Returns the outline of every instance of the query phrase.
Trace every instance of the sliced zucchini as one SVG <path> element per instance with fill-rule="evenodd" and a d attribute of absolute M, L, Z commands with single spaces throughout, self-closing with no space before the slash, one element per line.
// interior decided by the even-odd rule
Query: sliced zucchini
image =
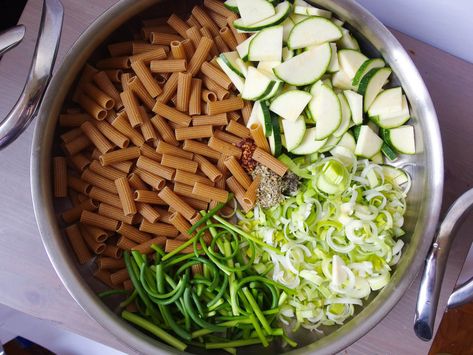
<path fill-rule="evenodd" d="M 248 61 L 248 58 L 249 46 L 251 42 L 257 34 L 257 33 L 252 35 L 244 41 L 236 46 L 236 49 L 240 57 L 243 61 Z"/>
<path fill-rule="evenodd" d="M 287 48 L 288 47 L 283 47 L 282 52 L 282 61 L 284 62 L 290 59 L 295 55 L 294 51 Z"/>
<path fill-rule="evenodd" d="M 286 120 L 293 121 L 297 120 L 309 102 L 312 98 L 312 95 L 304 91 L 298 90 L 289 90 L 291 91 L 286 91 L 275 98 L 272 102 L 269 108 L 271 111 L 277 114 Z"/>
<path fill-rule="evenodd" d="M 356 74 L 358 70 L 368 58 L 363 54 L 357 50 L 349 49 L 342 49 L 338 51 L 338 57 L 341 69 L 346 73 L 351 81 L 352 81 Z"/>
<path fill-rule="evenodd" d="M 350 132 L 346 132 L 341 138 L 337 145 L 340 146 L 345 147 L 345 148 L 350 150 L 350 151 L 354 152 L 356 148 L 356 144 L 355 140 L 353 136 Z"/>
<path fill-rule="evenodd" d="M 303 116 L 299 116 L 295 121 L 282 120 L 282 126 L 285 136 L 286 140 L 285 144 L 287 151 L 291 151 L 300 145 L 305 133 L 306 129 L 306 125 Z"/>
<path fill-rule="evenodd" d="M 402 96 L 403 96 L 401 87 L 396 87 L 385 90 L 379 93 L 376 97 L 368 111 L 368 116 L 374 116 L 398 113 L 402 111 Z"/>
<path fill-rule="evenodd" d="M 343 70 L 340 70 L 333 74 L 332 79 L 332 85 L 337 88 L 339 89 L 346 90 L 355 90 L 357 89 L 353 86 L 351 81 L 349 77 Z"/>
<path fill-rule="evenodd" d="M 339 71 L 340 69 L 339 60 L 338 62 L 337 48 L 335 43 L 330 43 L 331 49 L 332 51 L 331 60 L 328 67 L 327 72 L 332 73 Z"/>
<path fill-rule="evenodd" d="M 370 127 L 366 125 L 361 125 L 359 131 L 359 133 L 355 150 L 355 154 L 369 159 L 380 151 L 383 143 L 383 140 L 375 133 L 374 133 Z"/>
<path fill-rule="evenodd" d="M 295 5 L 294 9 L 294 13 L 297 14 L 311 16 L 318 16 L 327 18 L 331 18 L 332 14 L 330 11 L 325 10 L 317 8 L 313 6 L 307 6 Z"/>
<path fill-rule="evenodd" d="M 224 6 L 230 10 L 236 13 L 240 13 L 239 12 L 236 0 L 227 0 L 224 2 Z"/>
<path fill-rule="evenodd" d="M 243 23 L 247 25 L 251 25 L 262 21 L 275 15 L 275 9 L 273 5 L 269 2 L 265 0 L 236 0 L 237 7 Z"/>
<path fill-rule="evenodd" d="M 415 154 L 416 150 L 415 143 L 414 128 L 410 125 L 405 125 L 397 128 L 390 129 L 388 134 L 389 140 L 389 144 L 396 150 L 401 153 L 408 154 Z"/>
<path fill-rule="evenodd" d="M 363 96 L 353 91 L 349 90 L 345 90 L 344 92 L 345 98 L 346 98 L 351 111 L 351 117 L 354 123 L 358 125 L 363 123 Z"/>
<path fill-rule="evenodd" d="M 381 165 L 384 176 L 385 181 L 392 182 L 396 183 L 399 186 L 409 181 L 409 178 L 404 170 L 389 165 L 385 165 L 383 164 Z"/>
<path fill-rule="evenodd" d="M 376 153 L 372 158 L 371 156 L 371 161 L 376 164 L 383 164 L 384 162 L 383 155 L 380 150 L 380 152 Z"/>
<path fill-rule="evenodd" d="M 310 17 L 306 15 L 302 15 L 293 13 L 289 16 L 294 23 L 295 25 L 309 18 Z"/>
<path fill-rule="evenodd" d="M 221 53 L 219 57 L 225 62 L 225 63 L 234 73 L 243 78 L 245 78 L 246 74 L 245 75 L 242 69 L 241 64 L 238 64 L 238 60 L 242 61 L 239 55 L 236 51 L 231 51 L 233 52 L 229 52 Z M 245 72 L 246 73 L 248 69 L 247 70 L 247 66 Z"/>
<path fill-rule="evenodd" d="M 274 85 L 272 90 L 265 96 L 262 98 L 260 99 L 263 101 L 268 100 L 278 95 L 284 85 L 284 82 L 278 81 L 276 81 Z"/>
<path fill-rule="evenodd" d="M 339 100 L 341 108 L 341 122 L 339 126 L 335 132 L 333 132 L 333 136 L 336 137 L 341 137 L 344 133 L 348 131 L 350 125 L 351 119 L 351 111 L 348 103 L 343 93 L 338 93 L 337 96 Z"/>
<path fill-rule="evenodd" d="M 247 123 L 247 128 L 251 127 L 252 124 L 256 123 L 260 123 L 266 136 L 270 135 L 272 131 L 271 115 L 265 103 L 261 101 L 256 101 L 253 106 L 252 111 Z"/>
<path fill-rule="evenodd" d="M 215 59 L 221 68 L 230 79 L 240 93 L 242 93 L 244 89 L 245 83 L 244 79 L 240 76 L 235 73 L 225 62 L 222 58 L 219 57 Z"/>
<path fill-rule="evenodd" d="M 272 115 L 271 119 L 272 123 L 272 131 L 268 138 L 269 143 L 271 152 L 276 157 L 280 155 L 282 150 L 282 144 L 280 128 L 279 123 L 279 119 L 276 115 Z"/>
<path fill-rule="evenodd" d="M 253 24 L 249 24 L 245 23 L 243 19 L 241 18 L 234 21 L 233 24 L 235 28 L 240 30 L 252 32 L 261 30 L 261 29 L 279 24 L 283 22 L 291 13 L 291 5 L 289 1 L 284 1 L 276 6 L 275 11 L 276 11 L 274 15 L 270 17 L 259 22 Z M 253 0 L 246 0 L 251 1 Z"/>
<path fill-rule="evenodd" d="M 357 86 L 365 74 L 369 72 L 372 69 L 385 67 L 385 63 L 383 59 L 377 58 L 373 58 L 375 59 L 369 59 L 364 62 L 360 67 L 356 73 L 353 79 L 352 84 L 355 86 Z"/>
<path fill-rule="evenodd" d="M 338 144 L 341 139 L 341 137 L 337 137 L 333 135 L 329 136 L 326 143 L 319 151 L 321 153 L 329 151 L 334 148 Z"/>
<path fill-rule="evenodd" d="M 268 136 L 272 133 L 272 126 L 273 128 L 271 114 L 267 105 L 264 101 L 261 101 L 261 109 L 263 117 L 264 129 L 265 135 Z"/>
<path fill-rule="evenodd" d="M 285 19 L 286 20 L 282 23 L 283 29 L 283 42 L 286 43 L 289 37 L 289 35 L 295 24 L 291 18 L 289 17 Z"/>
<path fill-rule="evenodd" d="M 283 25 L 278 25 L 263 29 L 254 37 L 249 46 L 248 57 L 249 61 L 281 61 L 282 54 L 283 32 Z"/>
<path fill-rule="evenodd" d="M 273 78 L 273 80 L 277 80 L 277 78 L 274 74 L 273 69 L 282 63 L 281 62 L 280 60 L 276 61 L 260 61 L 258 64 L 257 68 L 258 70 L 263 72 L 268 75 L 268 76 Z"/>
<path fill-rule="evenodd" d="M 310 17 L 296 24 L 290 33 L 287 43 L 290 49 L 296 49 L 308 47 L 314 45 L 335 41 L 342 37 L 342 34 L 339 28 L 328 19 L 321 17 Z"/>
<path fill-rule="evenodd" d="M 290 85 L 299 86 L 308 85 L 318 80 L 326 71 L 330 62 L 331 54 L 331 49 L 329 43 L 324 44 L 299 54 L 284 62 L 273 70 L 276 76 Z"/>
<path fill-rule="evenodd" d="M 347 29 L 343 28 L 340 30 L 342 31 L 342 35 L 341 39 L 338 40 L 337 43 L 338 48 L 349 49 L 360 50 L 360 47 L 357 40 L 353 37 Z"/>
<path fill-rule="evenodd" d="M 391 147 L 385 142 L 384 142 L 381 149 L 382 154 L 392 161 L 396 159 L 397 158 L 397 154 L 392 147 Z"/>
<path fill-rule="evenodd" d="M 359 93 L 364 96 L 364 111 L 367 112 L 372 104 L 376 97 L 382 89 L 383 86 L 390 75 L 391 75 L 392 71 L 389 67 L 385 67 L 383 68 L 377 68 L 373 69 L 366 74 L 362 79 L 359 85 L 358 90 Z"/>
<path fill-rule="evenodd" d="M 388 114 L 378 115 L 380 116 L 370 117 L 371 121 L 372 120 L 378 125 L 383 128 L 395 128 L 401 126 L 410 119 L 410 114 L 407 99 L 404 94 L 402 97 L 402 108 L 400 112 Z"/>
<path fill-rule="evenodd" d="M 315 138 L 317 140 L 321 140 L 327 137 L 337 130 L 341 123 L 341 105 L 339 99 L 332 89 L 325 85 L 322 85 L 318 91 L 316 96 L 310 102 L 308 108 L 311 113 L 313 118 L 316 123 Z"/>
<path fill-rule="evenodd" d="M 244 86 L 242 94 L 242 99 L 257 101 L 269 94 L 273 88 L 275 81 L 270 78 L 269 76 L 253 67 L 249 67 L 248 74 Z"/>
<path fill-rule="evenodd" d="M 315 131 L 315 127 L 306 129 L 304 136 L 300 144 L 290 152 L 297 155 L 307 155 L 312 154 L 317 152 L 324 146 L 327 141 L 327 138 L 320 140 L 316 140 L 315 137 L 316 132 Z"/>
<path fill-rule="evenodd" d="M 345 147 L 338 144 L 338 145 L 333 148 L 330 152 L 332 156 L 336 158 L 345 165 L 347 166 L 351 166 L 356 158 L 355 157 L 354 152 L 350 150 Z"/>

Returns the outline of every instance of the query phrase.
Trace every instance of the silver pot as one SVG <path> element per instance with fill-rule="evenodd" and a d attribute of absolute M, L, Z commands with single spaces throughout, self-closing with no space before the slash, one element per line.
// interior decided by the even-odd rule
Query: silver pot
<path fill-rule="evenodd" d="M 378 294 L 350 321 L 319 339 L 308 332 L 301 335 L 303 347 L 292 352 L 296 353 L 309 352 L 334 353 L 341 350 L 360 338 L 384 318 L 402 296 L 426 261 L 426 266 L 420 289 L 414 329 L 418 336 L 426 340 L 432 337 L 435 312 L 449 248 L 454 229 L 458 221 L 473 202 L 473 191 L 469 191 L 455 203 L 434 238 L 441 208 L 443 184 L 443 164 L 442 147 L 437 119 L 429 94 L 421 77 L 407 53 L 391 33 L 372 15 L 352 0 L 316 0 L 317 4 L 331 11 L 349 24 L 364 49 L 372 55 L 381 55 L 392 68 L 398 82 L 403 88 L 411 104 L 418 151 L 416 155 L 400 159 L 394 165 L 407 167 L 412 177 L 412 187 L 409 195 L 405 226 L 407 230 L 408 244 L 389 284 Z M 50 171 L 51 153 L 57 119 L 66 96 L 85 62 L 98 47 L 119 27 L 136 15 L 154 5 L 159 6 L 159 0 L 122 0 L 104 13 L 83 33 L 65 58 L 60 68 L 49 83 L 58 43 L 62 20 L 62 7 L 59 0 L 45 0 L 39 38 L 28 82 L 20 99 L 5 120 L 0 123 L 0 148 L 5 146 L 17 137 L 35 115 L 39 116 L 32 145 L 31 174 L 32 192 L 35 214 L 45 248 L 55 269 L 68 291 L 87 313 L 127 345 L 142 353 L 177 352 L 168 346 L 152 339 L 123 321 L 103 302 L 95 294 L 96 286 L 90 277 L 90 270 L 78 268 L 69 248 L 65 243 L 57 221 L 52 198 Z M 0 35 L 0 47 L 12 46 L 18 38 Z M 17 37 L 21 35 L 22 29 L 17 29 Z"/>

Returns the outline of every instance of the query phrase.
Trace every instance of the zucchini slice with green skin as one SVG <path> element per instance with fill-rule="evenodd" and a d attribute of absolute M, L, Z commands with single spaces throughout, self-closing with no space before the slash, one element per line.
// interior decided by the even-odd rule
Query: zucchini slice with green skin
<path fill-rule="evenodd" d="M 409 178 L 404 170 L 389 165 L 381 164 L 380 163 L 384 175 L 385 181 L 392 182 L 396 183 L 399 186 L 409 181 Z"/>
<path fill-rule="evenodd" d="M 410 119 L 410 114 L 407 99 L 404 94 L 402 97 L 402 107 L 401 112 L 387 113 L 369 118 L 379 126 L 383 128 L 393 128 L 400 127 Z"/>
<path fill-rule="evenodd" d="M 280 155 L 282 151 L 282 144 L 280 128 L 279 123 L 279 119 L 276 115 L 272 115 L 271 119 L 272 125 L 272 130 L 271 134 L 268 138 L 269 143 L 271 152 L 276 157 Z"/>
<path fill-rule="evenodd" d="M 231 52 L 229 52 L 221 53 L 219 57 L 220 58 L 224 61 L 227 66 L 236 74 L 242 78 L 245 78 L 245 75 L 241 69 L 240 65 L 236 61 L 241 60 L 239 54 L 235 51 Z"/>
<path fill-rule="evenodd" d="M 257 23 L 267 19 L 274 15 L 276 12 L 274 6 L 269 2 L 265 0 L 236 0 L 236 2 L 241 19 L 244 23 L 249 25 Z"/>
<path fill-rule="evenodd" d="M 224 6 L 231 11 L 235 12 L 235 13 L 239 14 L 239 12 L 236 0 L 227 0 L 224 2 Z"/>
<path fill-rule="evenodd" d="M 269 100 L 278 95 L 284 85 L 284 82 L 278 81 L 276 81 L 273 87 L 273 88 L 267 95 L 260 99 L 261 101 L 265 101 Z"/>
<path fill-rule="evenodd" d="M 278 25 L 263 29 L 253 38 L 249 46 L 248 57 L 249 61 L 281 61 L 282 56 L 283 38 L 283 25 Z"/>
<path fill-rule="evenodd" d="M 326 71 L 330 63 L 331 55 L 331 48 L 329 43 L 325 43 L 293 57 L 284 62 L 280 65 L 273 69 L 276 76 L 290 85 L 299 86 L 309 85 L 318 80 Z"/>
<path fill-rule="evenodd" d="M 389 114 L 397 113 L 402 111 L 402 96 L 403 96 L 401 87 L 396 87 L 394 88 L 386 89 L 378 94 L 372 104 L 368 111 L 368 116 L 375 116 Z"/>
<path fill-rule="evenodd" d="M 286 139 L 285 145 L 287 150 L 290 151 L 294 149 L 299 146 L 303 138 L 306 131 L 306 126 L 305 121 L 303 116 L 299 116 L 295 121 L 282 120 L 282 126 Z"/>
<path fill-rule="evenodd" d="M 271 115 L 265 103 L 261 101 L 254 102 L 253 108 L 247 123 L 247 127 L 250 128 L 252 124 L 257 123 L 261 124 L 266 137 L 271 134 L 272 130 Z"/>
<path fill-rule="evenodd" d="M 389 129 L 386 135 L 387 143 L 400 153 L 407 154 L 415 154 L 416 151 L 414 129 L 412 125 L 405 125 L 400 127 Z"/>
<path fill-rule="evenodd" d="M 304 48 L 315 45 L 319 45 L 324 43 L 336 41 L 342 37 L 342 33 L 340 29 L 327 18 L 312 16 L 296 24 L 290 33 L 287 43 L 290 49 L 295 49 Z"/>
<path fill-rule="evenodd" d="M 359 133 L 355 150 L 355 154 L 369 159 L 379 152 L 383 144 L 383 140 L 376 134 L 372 130 L 369 126 L 365 125 L 361 125 L 359 129 Z"/>
<path fill-rule="evenodd" d="M 351 113 L 351 117 L 354 123 L 358 125 L 363 123 L 363 96 L 353 91 L 349 90 L 345 90 L 344 95 L 347 101 L 350 108 Z"/>
<path fill-rule="evenodd" d="M 383 59 L 377 58 L 373 58 L 375 59 L 369 59 L 364 62 L 359 68 L 354 77 L 352 83 L 352 85 L 357 86 L 360 82 L 364 75 L 370 71 L 372 69 L 385 67 L 385 63 Z"/>
<path fill-rule="evenodd" d="M 331 81 L 333 86 L 339 89 L 346 90 L 355 90 L 357 89 L 353 86 L 351 81 L 349 77 L 342 69 L 339 70 L 333 74 Z"/>
<path fill-rule="evenodd" d="M 276 6 L 275 11 L 277 12 L 273 16 L 256 23 L 250 25 L 245 23 L 242 18 L 238 19 L 233 22 L 234 27 L 239 30 L 253 32 L 258 31 L 267 27 L 273 26 L 281 23 L 290 15 L 291 11 L 291 5 L 288 1 L 284 1 Z"/>
<path fill-rule="evenodd" d="M 216 60 L 220 67 L 230 79 L 240 93 L 242 93 L 245 85 L 245 82 L 243 78 L 235 73 L 225 62 L 222 58 L 218 57 Z"/>
<path fill-rule="evenodd" d="M 339 99 L 333 90 L 324 84 L 320 88 L 317 94 L 309 104 L 309 108 L 316 123 L 316 129 L 315 140 L 321 140 L 326 138 L 337 130 L 341 123 L 342 117 L 341 105 Z"/>
<path fill-rule="evenodd" d="M 307 155 L 315 153 L 319 151 L 327 142 L 327 138 L 320 140 L 315 140 L 315 127 L 306 129 L 304 136 L 300 144 L 290 152 L 297 155 Z"/>
<path fill-rule="evenodd" d="M 273 129 L 271 113 L 266 103 L 267 102 L 262 101 L 261 104 L 261 108 L 263 116 L 264 130 L 267 137 L 271 135 L 272 133 L 272 127 Z"/>
<path fill-rule="evenodd" d="M 348 131 L 350 125 L 351 119 L 351 111 L 348 102 L 345 97 L 343 93 L 338 93 L 337 96 L 339 99 L 340 104 L 341 108 L 341 122 L 339 126 L 335 132 L 333 132 L 333 136 L 336 137 L 341 137 L 344 133 Z"/>
<path fill-rule="evenodd" d="M 367 112 L 378 94 L 379 94 L 386 81 L 392 73 L 391 69 L 387 67 L 382 68 L 377 68 L 373 69 L 366 74 L 362 79 L 359 85 L 358 90 L 359 93 L 364 96 L 364 111 Z"/>
<path fill-rule="evenodd" d="M 329 19 L 332 17 L 332 13 L 329 11 L 317 8 L 313 6 L 296 5 L 295 3 L 294 9 L 294 13 L 296 14 L 310 16 L 315 16 L 324 17 Z"/>
<path fill-rule="evenodd" d="M 291 18 L 289 17 L 288 17 L 282 22 L 283 30 L 283 42 L 286 43 L 289 37 L 289 35 L 295 24 Z"/>
<path fill-rule="evenodd" d="M 337 44 L 338 48 L 349 49 L 360 50 L 360 47 L 357 40 L 353 37 L 347 29 L 343 28 L 341 28 L 342 34 L 342 38 L 337 41 Z"/>
<path fill-rule="evenodd" d="M 277 114 L 286 120 L 295 121 L 301 114 L 304 110 L 307 105 L 312 98 L 312 95 L 304 91 L 298 90 L 289 90 L 291 91 L 286 91 L 281 94 L 274 99 L 269 107 L 271 111 Z"/>
<path fill-rule="evenodd" d="M 346 132 L 341 138 L 337 145 L 337 146 L 341 146 L 346 148 L 353 152 L 355 151 L 356 147 L 356 143 L 355 139 L 351 133 L 350 132 Z"/>
<path fill-rule="evenodd" d="M 252 35 L 244 41 L 236 46 L 236 49 L 240 57 L 243 61 L 248 61 L 248 56 L 249 46 L 251 42 L 257 34 L 258 33 L 256 33 Z"/>
<path fill-rule="evenodd" d="M 329 136 L 326 143 L 319 151 L 321 153 L 323 153 L 331 150 L 336 147 L 341 139 L 341 137 L 337 137 L 333 135 Z"/>
<path fill-rule="evenodd" d="M 330 43 L 331 49 L 332 51 L 331 60 L 328 67 L 327 72 L 332 73 L 334 73 L 340 70 L 340 67 L 338 59 L 337 51 L 337 47 L 335 43 Z"/>
<path fill-rule="evenodd" d="M 340 49 L 338 52 L 338 58 L 341 69 L 346 73 L 352 81 L 358 70 L 368 58 L 363 54 L 357 50 L 349 49 Z"/>
<path fill-rule="evenodd" d="M 260 71 L 253 67 L 249 67 L 247 76 L 244 85 L 242 95 L 243 99 L 255 101 L 259 100 L 269 94 L 273 88 L 275 81 L 261 71 Z"/>

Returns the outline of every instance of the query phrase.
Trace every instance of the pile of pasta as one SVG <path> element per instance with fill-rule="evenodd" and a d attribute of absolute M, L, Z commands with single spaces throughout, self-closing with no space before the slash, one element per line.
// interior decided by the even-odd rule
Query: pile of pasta
<path fill-rule="evenodd" d="M 60 145 L 65 155 L 53 157 L 54 193 L 55 198 L 69 197 L 73 206 L 61 213 L 66 236 L 81 265 L 95 258 L 98 267 L 94 275 L 110 287 L 132 288 L 122 257 L 123 250 L 137 250 L 145 254 L 152 253 L 151 245 L 157 245 L 170 252 L 192 237 L 187 232 L 201 217 L 199 211 L 212 209 L 217 203 L 229 203 L 230 190 L 243 210 L 247 211 L 254 207 L 259 179 L 252 180 L 240 164 L 242 150 L 236 145 L 244 139 L 252 138 L 257 146 L 252 158 L 282 176 L 288 169 L 272 155 L 260 124 L 245 127 L 253 106 L 237 95 L 230 80 L 214 60 L 219 53 L 231 50 L 248 37 L 233 28 L 232 23 L 237 16 L 215 0 L 205 0 L 203 7 L 195 6 L 186 21 L 174 13 L 169 17 L 142 21 L 141 39 L 110 44 L 108 48 L 111 57 L 86 65 L 71 99 L 77 105 L 68 108 L 60 115 L 58 125 Z M 191 252 L 192 248 L 185 248 L 182 253 Z"/>

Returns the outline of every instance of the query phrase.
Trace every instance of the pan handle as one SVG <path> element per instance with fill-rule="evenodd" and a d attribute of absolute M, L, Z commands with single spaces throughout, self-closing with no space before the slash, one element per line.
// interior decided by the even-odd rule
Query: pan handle
<path fill-rule="evenodd" d="M 5 31 L 0 34 L 0 56 L 4 54 L 4 53 L 18 45 L 24 37 L 25 31 L 25 27 L 22 25 L 18 25 Z"/>
<path fill-rule="evenodd" d="M 451 244 L 457 229 L 466 213 L 473 207 L 473 189 L 470 189 L 456 200 L 452 205 L 440 226 L 431 248 L 427 256 L 425 267 L 421 280 L 419 293 L 417 301 L 414 325 L 414 330 L 417 336 L 424 341 L 428 341 L 432 339 L 436 313 L 442 281 Z"/>
<path fill-rule="evenodd" d="M 52 71 L 57 54 L 62 26 L 63 16 L 63 7 L 60 0 L 44 0 L 43 4 L 41 21 L 38 36 L 32 62 L 26 83 L 18 100 L 7 116 L 0 123 L 0 149 L 3 149 L 16 139 L 26 128 L 35 116 L 41 103 L 45 91 L 52 75 Z M 7 46 L 6 50 L 10 49 L 14 46 Z"/>

